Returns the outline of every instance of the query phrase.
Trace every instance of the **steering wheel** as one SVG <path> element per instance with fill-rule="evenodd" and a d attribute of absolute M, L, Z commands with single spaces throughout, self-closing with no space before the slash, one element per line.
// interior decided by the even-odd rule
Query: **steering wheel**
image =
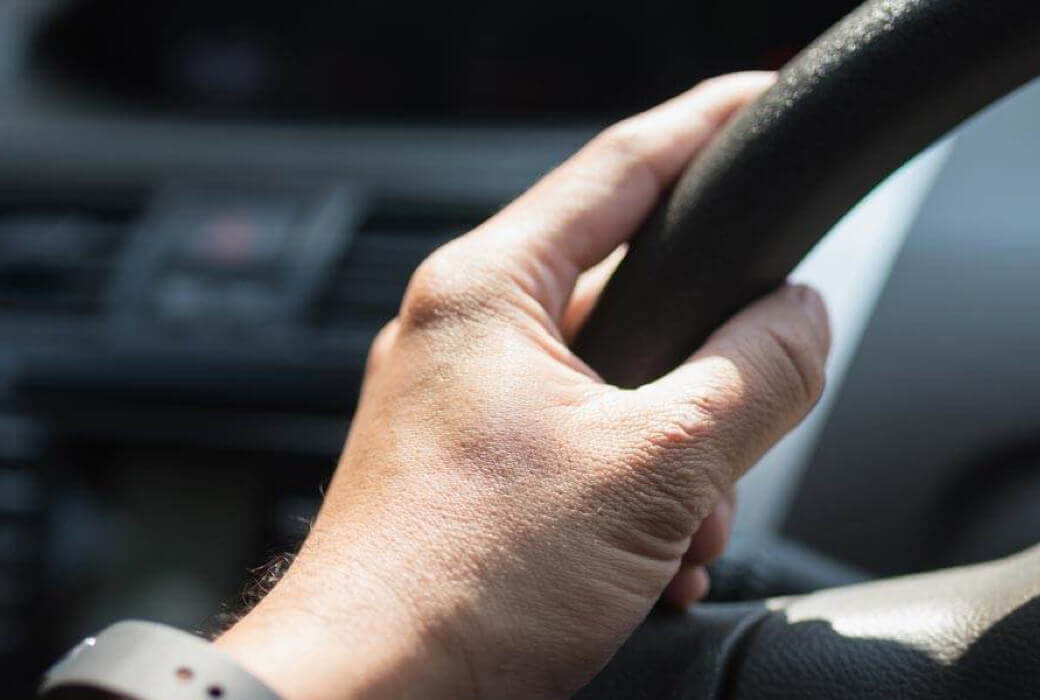
<path fill-rule="evenodd" d="M 609 382 L 633 387 L 658 377 L 680 362 L 728 317 L 760 295 L 776 287 L 841 216 L 898 166 L 968 117 L 1040 73 L 1040 0 L 869 0 L 784 67 L 777 84 L 749 108 L 688 168 L 673 191 L 635 238 L 575 345 L 576 351 Z M 821 591 L 803 596 L 744 603 L 699 605 L 685 612 L 654 611 L 599 676 L 582 693 L 588 698 L 813 697 L 1040 697 L 1040 547 L 1010 558 L 982 565 Z"/>

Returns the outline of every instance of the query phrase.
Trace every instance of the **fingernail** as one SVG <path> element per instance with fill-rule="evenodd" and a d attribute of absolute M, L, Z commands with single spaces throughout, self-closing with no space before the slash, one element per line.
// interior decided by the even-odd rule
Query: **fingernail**
<path fill-rule="evenodd" d="M 734 514 L 734 506 L 725 498 L 721 499 L 716 508 L 724 530 L 724 535 L 727 545 L 730 536 L 730 532 L 732 525 L 732 521 Z"/>
<path fill-rule="evenodd" d="M 702 567 L 699 574 L 700 582 L 700 591 L 696 598 L 696 601 L 700 601 L 705 599 L 711 591 L 711 578 L 707 571 L 707 569 Z"/>
<path fill-rule="evenodd" d="M 796 284 L 791 286 L 791 290 L 797 300 L 804 306 L 808 308 L 815 307 L 822 303 L 818 294 L 815 290 L 808 286 L 803 284 Z"/>
<path fill-rule="evenodd" d="M 710 579 L 706 570 L 703 566 L 693 566 L 683 565 L 675 577 L 665 590 L 661 601 L 678 608 L 686 608 L 704 599 L 710 590 Z"/>
<path fill-rule="evenodd" d="M 825 303 L 821 295 L 815 289 L 803 284 L 792 285 L 792 291 L 799 304 L 809 312 L 810 317 L 823 336 L 829 341 L 829 322 Z"/>

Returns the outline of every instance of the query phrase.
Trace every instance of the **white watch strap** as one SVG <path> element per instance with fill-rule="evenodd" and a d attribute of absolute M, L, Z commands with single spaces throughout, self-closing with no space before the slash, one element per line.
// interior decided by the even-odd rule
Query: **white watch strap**
<path fill-rule="evenodd" d="M 49 692 L 73 688 L 94 689 L 141 700 L 211 700 L 237 700 L 242 699 L 279 700 L 279 696 L 259 680 L 243 669 L 228 655 L 197 636 L 164 625 L 140 621 L 123 621 L 110 626 L 96 636 L 84 640 L 47 672 L 39 692 L 45 697 Z"/>

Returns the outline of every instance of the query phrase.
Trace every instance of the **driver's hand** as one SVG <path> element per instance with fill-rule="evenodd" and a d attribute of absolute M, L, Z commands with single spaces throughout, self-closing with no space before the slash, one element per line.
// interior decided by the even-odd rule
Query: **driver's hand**
<path fill-rule="evenodd" d="M 373 345 L 360 403 L 340 463 L 313 528 L 290 571 L 259 605 L 217 642 L 288 698 L 340 698 L 358 696 L 542 697 L 571 695 L 602 668 L 663 593 L 675 604 L 690 604 L 706 591 L 704 567 L 725 545 L 733 484 L 769 447 L 804 417 L 821 393 L 829 337 L 825 309 L 816 293 L 802 287 L 784 287 L 738 314 L 671 374 L 635 390 L 622 390 L 605 383 L 567 348 L 625 243 L 687 163 L 731 117 L 772 82 L 772 74 L 752 73 L 710 80 L 672 101 L 611 127 L 484 225 L 435 252 L 414 274 L 397 319 L 385 328 Z"/>

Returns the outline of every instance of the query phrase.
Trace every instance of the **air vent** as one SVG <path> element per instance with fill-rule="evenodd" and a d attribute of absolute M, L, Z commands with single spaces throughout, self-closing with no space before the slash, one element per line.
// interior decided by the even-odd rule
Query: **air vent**
<path fill-rule="evenodd" d="M 100 313 L 115 264 L 115 259 L 124 240 L 125 226 L 121 220 L 84 213 L 54 212 L 10 212 L 0 212 L 0 315 L 40 314 L 71 315 L 87 315 Z"/>
<path fill-rule="evenodd" d="M 364 329 L 377 327 L 395 315 L 411 274 L 421 261 L 438 246 L 477 225 L 489 215 L 490 209 L 435 207 L 399 203 L 380 206 L 365 222 L 341 261 L 330 276 L 330 281 L 315 307 L 315 318 L 320 327 Z"/>

